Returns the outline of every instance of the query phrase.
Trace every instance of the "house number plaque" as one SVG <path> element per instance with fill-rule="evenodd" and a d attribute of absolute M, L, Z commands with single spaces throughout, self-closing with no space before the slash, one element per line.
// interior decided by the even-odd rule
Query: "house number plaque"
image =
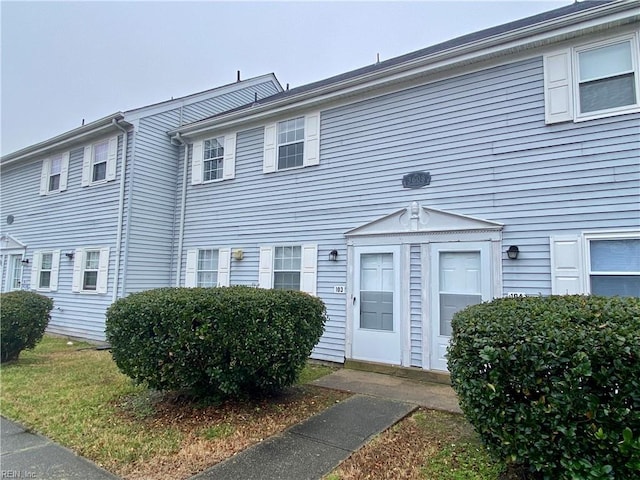
<path fill-rule="evenodd" d="M 407 174 L 403 176 L 402 182 L 403 188 L 410 188 L 414 189 L 423 187 L 429 185 L 431 180 L 431 176 L 429 172 L 413 172 Z"/>

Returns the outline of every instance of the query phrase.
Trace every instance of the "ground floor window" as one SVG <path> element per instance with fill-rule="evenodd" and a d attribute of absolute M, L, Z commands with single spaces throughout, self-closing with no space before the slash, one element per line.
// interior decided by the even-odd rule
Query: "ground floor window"
<path fill-rule="evenodd" d="M 274 261 L 273 286 L 275 289 L 294 290 L 300 290 L 301 258 L 301 246 L 284 246 L 282 247 L 275 247 L 274 252 Z"/>
<path fill-rule="evenodd" d="M 212 249 L 202 249 L 198 251 L 197 270 L 197 287 L 214 287 L 218 285 L 218 268 L 219 254 L 218 250 Z"/>
<path fill-rule="evenodd" d="M 595 295 L 614 296 L 629 296 L 640 297 L 640 238 L 623 238 L 621 239 L 588 239 L 589 281 L 590 293 Z"/>

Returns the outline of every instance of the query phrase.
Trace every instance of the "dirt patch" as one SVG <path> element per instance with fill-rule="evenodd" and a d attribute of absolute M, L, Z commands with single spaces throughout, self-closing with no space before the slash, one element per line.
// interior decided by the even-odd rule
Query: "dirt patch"
<path fill-rule="evenodd" d="M 296 386 L 278 396 L 260 400 L 240 402 L 229 401 L 216 405 L 201 405 L 179 395 L 172 395 L 149 397 L 144 401 L 129 399 L 118 406 L 121 414 L 139 422 L 141 416 L 149 429 L 175 429 L 183 434 L 179 448 L 169 454 L 157 455 L 134 461 L 116 470 L 116 474 L 128 480 L 182 479 L 187 478 L 309 417 L 348 397 L 348 394 L 311 386 Z"/>

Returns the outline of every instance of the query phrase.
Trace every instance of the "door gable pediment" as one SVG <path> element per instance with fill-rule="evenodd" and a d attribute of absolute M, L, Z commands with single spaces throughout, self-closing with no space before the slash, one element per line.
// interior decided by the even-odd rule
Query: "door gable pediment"
<path fill-rule="evenodd" d="M 0 237 L 0 251 L 5 252 L 7 251 L 22 250 L 26 249 L 26 245 L 21 242 L 15 238 L 8 234 L 2 234 Z"/>
<path fill-rule="evenodd" d="M 422 206 L 416 201 L 407 207 L 346 232 L 345 236 L 359 236 L 422 233 L 438 233 L 484 231 L 499 231 L 503 229 L 503 224 L 473 217 Z"/>

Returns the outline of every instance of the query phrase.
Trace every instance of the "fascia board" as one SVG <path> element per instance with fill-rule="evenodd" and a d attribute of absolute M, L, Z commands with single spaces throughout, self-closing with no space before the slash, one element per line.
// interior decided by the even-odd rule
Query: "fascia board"
<path fill-rule="evenodd" d="M 630 3 L 625 2 L 592 9 L 569 17 L 565 17 L 538 24 L 446 50 L 333 84 L 325 86 L 274 102 L 262 105 L 201 121 L 169 132 L 170 136 L 179 132 L 183 137 L 193 138 L 214 129 L 237 129 L 238 125 L 265 120 L 291 110 L 316 107 L 320 104 L 342 97 L 346 97 L 418 76 L 424 76 L 434 72 L 544 45 L 556 40 L 563 40 L 581 33 L 592 31 L 608 26 L 621 25 L 640 20 L 640 8 L 629 9 Z M 602 16 L 603 10 L 614 10 L 609 14 Z"/>
<path fill-rule="evenodd" d="M 96 137 L 110 130 L 117 130 L 113 125 L 113 120 L 119 121 L 121 125 L 128 127 L 132 125 L 122 121 L 124 117 L 123 112 L 119 112 L 110 115 L 47 140 L 22 149 L 2 157 L 0 164 L 7 165 L 28 158 L 41 155 L 44 156 L 56 150 L 64 149 L 79 143 L 85 142 L 88 139 Z"/>
<path fill-rule="evenodd" d="M 279 91 L 283 91 L 282 87 L 274 74 L 270 73 L 257 77 L 255 77 L 201 92 L 137 108 L 126 111 L 124 113 L 126 120 L 132 122 L 142 118 L 165 112 L 183 106 L 190 105 L 209 98 L 213 98 L 219 96 L 232 92 L 240 88 L 247 88 L 271 80 Z"/>

